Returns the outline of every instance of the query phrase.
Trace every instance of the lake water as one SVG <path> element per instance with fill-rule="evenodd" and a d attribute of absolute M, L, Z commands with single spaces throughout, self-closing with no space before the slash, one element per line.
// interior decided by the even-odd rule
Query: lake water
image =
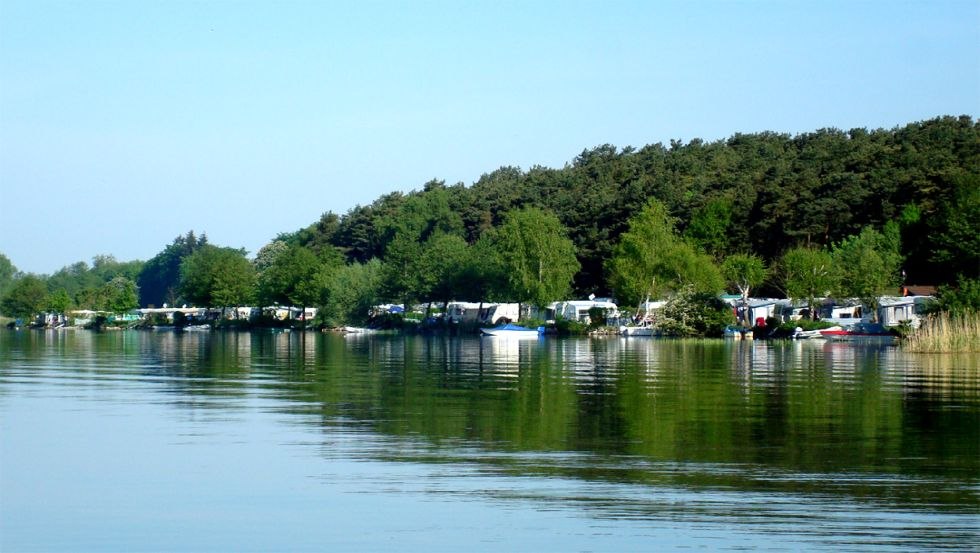
<path fill-rule="evenodd" d="M 977 550 L 980 546 L 980 367 L 978 356 L 920 356 L 892 347 L 824 343 L 685 341 L 630 338 L 509 340 L 470 338 L 329 335 L 316 333 L 225 333 L 0 331 L 0 551 L 519 551 L 790 550 L 867 551 Z"/>

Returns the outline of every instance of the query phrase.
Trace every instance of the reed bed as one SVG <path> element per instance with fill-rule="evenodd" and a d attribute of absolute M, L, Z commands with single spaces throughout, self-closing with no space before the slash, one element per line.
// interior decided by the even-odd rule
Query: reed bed
<path fill-rule="evenodd" d="M 906 351 L 925 353 L 951 353 L 980 352 L 980 312 L 971 312 L 963 314 L 951 315 L 947 313 L 941 313 L 931 316 L 924 320 L 921 326 L 907 337 L 903 344 Z"/>

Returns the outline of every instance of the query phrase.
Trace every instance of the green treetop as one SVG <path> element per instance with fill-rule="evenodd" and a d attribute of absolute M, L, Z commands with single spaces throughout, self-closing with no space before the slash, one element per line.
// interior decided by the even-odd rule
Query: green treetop
<path fill-rule="evenodd" d="M 503 224 L 493 230 L 493 242 L 505 272 L 511 297 L 520 302 L 542 307 L 550 302 L 564 298 L 570 293 L 572 280 L 580 266 L 575 256 L 575 248 L 557 217 L 551 213 L 535 208 L 526 208 L 506 214 Z"/>
<path fill-rule="evenodd" d="M 252 297 L 255 278 L 253 266 L 246 258 L 243 250 L 205 245 L 186 258 L 181 265 L 180 289 L 184 297 L 190 301 L 203 306 L 225 307 L 245 305 L 249 303 Z"/>

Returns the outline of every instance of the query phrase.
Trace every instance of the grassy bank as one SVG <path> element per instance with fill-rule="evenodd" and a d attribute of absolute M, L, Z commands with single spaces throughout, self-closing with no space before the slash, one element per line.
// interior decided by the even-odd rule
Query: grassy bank
<path fill-rule="evenodd" d="M 926 353 L 980 352 L 980 312 L 971 312 L 966 314 L 954 315 L 943 313 L 933 315 L 924 320 L 920 328 L 911 333 L 905 340 L 903 346 L 908 351 Z"/>

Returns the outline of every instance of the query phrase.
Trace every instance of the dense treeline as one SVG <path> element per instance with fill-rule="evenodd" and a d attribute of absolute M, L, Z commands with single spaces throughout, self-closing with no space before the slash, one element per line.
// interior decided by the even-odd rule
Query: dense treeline
<path fill-rule="evenodd" d="M 468 186 L 433 180 L 411 193 L 392 192 L 342 215 L 327 212 L 311 226 L 278 236 L 246 263 L 244 250 L 216 247 L 188 232 L 147 262 L 118 263 L 111 256 L 69 266 L 43 280 L 51 298 L 39 303 L 92 307 L 124 304 L 135 283 L 142 306 L 196 302 L 242 305 L 250 302 L 324 306 L 340 322 L 375 301 L 505 300 L 539 304 L 568 296 L 617 295 L 625 303 L 690 287 L 710 293 L 728 282 L 730 290 L 744 293 L 760 286 L 805 297 L 831 289 L 867 298 L 896 283 L 901 270 L 909 283 L 974 285 L 980 275 L 980 128 L 969 116 L 938 118 L 890 130 L 826 129 L 795 136 L 773 133 L 738 134 L 717 142 L 691 141 L 622 149 L 607 145 L 584 151 L 563 169 L 501 167 Z M 0 288 L 20 284 L 33 298 L 40 294 L 38 283 L 20 277 L 5 257 L 0 264 Z M 809 264 L 837 263 L 821 280 L 802 283 L 797 273 Z"/>
<path fill-rule="evenodd" d="M 316 223 L 295 233 L 290 239 L 318 250 L 331 245 L 340 248 L 351 262 L 384 257 L 397 234 L 393 221 L 424 220 L 405 224 L 428 225 L 420 237 L 453 215 L 460 219 L 453 231 L 473 243 L 512 209 L 533 206 L 555 213 L 570 234 L 581 266 L 573 285 L 578 294 L 610 292 L 604 266 L 628 222 L 654 197 L 664 203 L 683 234 L 718 260 L 735 253 L 753 253 L 770 262 L 794 245 L 829 246 L 870 226 L 879 230 L 892 219 L 901 223 L 902 251 L 909 282 L 950 283 L 958 275 L 976 275 L 980 266 L 980 201 L 980 129 L 970 116 L 938 118 L 891 130 L 825 129 L 796 136 L 775 133 L 737 134 L 724 141 L 654 144 L 637 150 L 606 145 L 584 151 L 563 169 L 504 167 L 483 176 L 470 187 L 431 181 L 420 192 L 386 194 L 369 205 L 356 207 L 341 217 L 329 212 Z"/>

